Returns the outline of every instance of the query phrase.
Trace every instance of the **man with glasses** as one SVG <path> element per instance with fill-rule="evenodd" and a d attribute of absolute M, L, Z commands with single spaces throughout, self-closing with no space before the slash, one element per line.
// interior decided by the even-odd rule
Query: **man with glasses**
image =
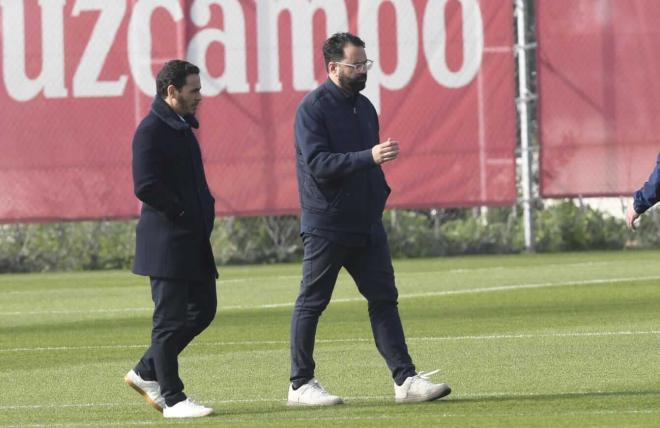
<path fill-rule="evenodd" d="M 301 234 L 304 246 L 303 275 L 291 322 L 291 372 L 288 399 L 288 405 L 335 405 L 343 402 L 340 397 L 328 393 L 314 377 L 315 364 L 313 354 L 317 326 L 320 315 L 328 304 L 340 269 L 344 267 L 355 281 L 360 292 L 368 300 L 368 310 L 377 349 L 386 361 L 394 379 L 395 401 L 400 403 L 436 400 L 449 394 L 451 390 L 447 384 L 434 384 L 427 379 L 431 373 L 417 373 L 408 351 L 397 307 L 398 297 L 386 234 L 382 222 L 382 214 L 390 191 L 380 165 L 398 159 L 400 143 L 390 139 L 380 143 L 378 115 L 370 101 L 359 92 L 364 89 L 372 61 L 367 59 L 363 40 L 349 33 L 337 33 L 324 42 L 323 51 L 328 80 L 305 97 L 298 108 L 295 120 L 296 169 L 301 207 Z"/>

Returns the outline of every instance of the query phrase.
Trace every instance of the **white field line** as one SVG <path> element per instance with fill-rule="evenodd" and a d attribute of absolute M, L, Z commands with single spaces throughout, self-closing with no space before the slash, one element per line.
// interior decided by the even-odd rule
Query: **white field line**
<path fill-rule="evenodd" d="M 104 291 L 110 289 L 133 290 L 142 290 L 149 286 L 145 281 L 144 285 L 127 287 L 109 287 L 105 286 L 85 287 L 50 288 L 42 289 L 18 290 L 6 291 L 2 295 L 39 294 L 55 294 L 71 292 L 92 292 L 96 290 Z M 493 266 L 492 267 L 460 268 L 441 270 L 420 271 L 408 272 L 401 272 L 400 276 L 412 276 L 442 274 L 457 274 L 476 273 L 486 271 L 501 271 L 507 269 L 529 268 L 531 266 L 513 266 L 509 267 L 499 266 Z M 255 278 L 266 280 L 300 280 L 301 274 L 294 275 L 259 276 L 246 278 L 220 279 L 216 280 L 218 285 L 250 282 L 255 280 Z M 589 267 L 607 265 L 611 265 L 611 262 L 589 261 L 591 262 L 560 263 L 540 265 L 540 267 L 547 268 L 560 267 L 564 268 L 575 267 Z"/>
<path fill-rule="evenodd" d="M 407 338 L 407 342 L 452 341 L 472 341 L 526 339 L 553 338 L 576 338 L 626 336 L 637 336 L 660 335 L 660 330 L 650 330 L 646 331 L 622 331 L 588 332 L 543 333 L 535 334 L 506 334 L 462 336 L 437 336 L 413 337 Z M 80 346 L 38 347 L 31 347 L 0 349 L 0 353 L 43 352 L 76 351 L 85 350 L 118 350 L 140 348 L 147 348 L 148 344 L 117 344 L 115 345 Z M 288 340 L 272 340 L 270 341 L 234 341 L 212 342 L 192 342 L 189 347 L 256 346 L 263 345 L 289 345 Z M 315 342 L 323 344 L 344 343 L 371 343 L 373 338 L 348 338 L 346 339 L 320 339 Z"/>
<path fill-rule="evenodd" d="M 555 397 L 561 396 L 576 397 L 594 395 L 603 395 L 616 394 L 616 391 L 608 391 L 600 390 L 590 391 L 587 390 L 583 391 L 557 391 L 550 394 L 546 392 L 479 392 L 465 393 L 455 392 L 447 399 L 442 401 L 454 399 L 470 400 L 496 398 L 532 398 L 537 397 L 541 398 L 550 396 Z M 140 407 L 146 405 L 140 401 L 135 401 L 130 403 L 120 402 L 92 403 L 78 403 L 54 404 L 0 406 L 0 411 L 22 410 L 61 409 L 71 408 L 75 409 L 101 407 L 107 408 L 120 407 Z M 201 404 L 214 406 L 221 405 L 247 404 L 258 403 L 285 403 L 287 399 L 280 397 L 276 398 L 264 398 L 221 400 L 204 400 Z M 383 395 L 379 396 L 364 396 L 342 397 L 348 402 L 377 401 L 390 401 L 393 399 L 392 395 Z M 631 410 L 632 413 L 651 413 L 660 412 L 660 408 L 651 410 Z M 612 410 L 611 412 L 616 414 L 621 413 L 627 413 L 623 410 Z M 611 411 L 602 411 L 603 414 L 609 414 Z"/>
<path fill-rule="evenodd" d="M 31 311 L 0 312 L 0 316 L 11 316 L 34 315 L 62 315 L 85 314 L 118 313 L 131 313 L 138 312 L 153 311 L 153 308 L 145 307 L 138 307 L 134 308 L 121 308 L 99 309 L 75 310 L 53 310 Z"/>
<path fill-rule="evenodd" d="M 630 277 L 584 280 L 574 280 L 570 281 L 523 284 L 518 284 L 468 289 L 450 290 L 431 292 L 399 294 L 399 300 L 404 299 L 426 297 L 435 297 L 457 295 L 485 293 L 529 289 L 571 286 L 581 286 L 605 284 L 628 281 L 633 282 L 656 280 L 660 280 L 660 276 L 645 276 L 641 277 Z M 154 308 L 140 307 L 134 308 L 123 308 L 76 310 L 25 311 L 0 312 L 0 316 L 43 315 L 88 314 L 99 313 L 111 313 L 122 312 L 126 313 L 150 311 Z M 267 309 L 292 307 L 294 302 L 268 304 L 220 306 L 218 311 Z M 332 303 L 348 303 L 365 301 L 361 296 L 353 298 L 342 298 L 332 299 Z"/>
<path fill-rule="evenodd" d="M 633 282 L 656 280 L 660 280 L 660 276 L 647 276 L 643 277 L 613 278 L 604 279 L 584 280 L 576 280 L 561 282 L 555 282 L 524 284 L 498 286 L 469 289 L 450 290 L 431 292 L 399 294 L 399 300 L 404 299 L 427 297 L 435 297 L 457 295 L 486 293 L 517 290 L 546 288 L 553 287 L 576 286 L 581 286 L 605 284 L 628 281 Z M 284 308 L 293 306 L 293 302 L 287 303 L 278 303 L 253 306 L 245 305 L 228 306 L 220 308 L 223 310 Z M 335 303 L 348 303 L 365 301 L 361 296 L 354 298 L 345 298 L 331 299 Z"/>

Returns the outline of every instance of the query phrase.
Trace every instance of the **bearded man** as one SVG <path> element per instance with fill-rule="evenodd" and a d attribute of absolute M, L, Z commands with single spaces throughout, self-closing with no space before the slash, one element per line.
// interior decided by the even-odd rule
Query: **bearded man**
<path fill-rule="evenodd" d="M 321 314 L 328 304 L 340 269 L 344 267 L 355 281 L 360 293 L 368 300 L 368 310 L 376 346 L 391 371 L 394 382 L 395 401 L 399 403 L 436 400 L 449 394 L 451 390 L 447 384 L 434 384 L 428 380 L 429 373 L 417 372 L 408 351 L 397 306 L 398 296 L 387 238 L 382 222 L 382 215 L 390 189 L 381 168 L 381 164 L 396 160 L 399 154 L 399 142 L 390 139 L 380 143 L 378 116 L 372 103 L 359 92 L 364 89 L 372 62 L 366 57 L 364 41 L 349 33 L 337 33 L 324 42 L 323 51 L 328 80 L 305 97 L 298 108 L 295 120 L 296 169 L 301 209 L 301 234 L 304 246 L 303 271 L 299 294 L 294 307 L 290 330 L 291 368 L 288 405 L 335 405 L 344 402 L 341 398 L 326 391 L 314 376 L 315 366 L 313 355 L 317 325 Z"/>
<path fill-rule="evenodd" d="M 158 74 L 156 81 L 157 93 L 149 113 L 138 126 L 132 144 L 132 166 L 135 196 L 143 203 L 136 231 L 136 251 L 133 273 L 149 276 L 154 309 L 151 345 L 134 368 L 125 375 L 125 382 L 139 393 L 166 418 L 202 417 L 213 413 L 212 409 L 194 402 L 184 394 L 184 385 L 179 376 L 178 356 L 193 339 L 210 325 L 216 313 L 216 279 L 218 275 L 209 239 L 213 228 L 215 214 L 214 205 L 215 201 L 209 190 L 202 162 L 201 151 L 193 130 L 199 126 L 195 113 L 202 98 L 199 68 L 187 61 L 173 60 L 166 63 Z"/>

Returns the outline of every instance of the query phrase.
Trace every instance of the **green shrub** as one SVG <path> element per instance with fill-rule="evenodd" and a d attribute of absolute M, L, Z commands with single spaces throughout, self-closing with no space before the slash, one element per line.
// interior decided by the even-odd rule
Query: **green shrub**
<path fill-rule="evenodd" d="M 632 247 L 651 248 L 656 247 L 660 247 L 660 209 L 656 208 L 652 208 L 641 216 L 637 230 L 633 233 L 629 234 L 629 238 L 628 245 Z"/>
<path fill-rule="evenodd" d="M 0 225 L 0 272 L 25 272 L 98 269 L 129 269 L 133 260 L 135 241 L 135 220 L 126 221 L 66 222 L 47 224 L 20 224 Z M 523 228 L 521 210 L 516 207 L 488 208 L 485 217 L 473 209 L 402 210 L 386 211 L 383 219 L 393 258 L 449 256 L 464 254 L 513 253 L 523 251 Z M 639 231 L 634 234 L 627 231 L 624 222 L 588 207 L 579 207 L 569 200 L 539 209 L 535 215 L 536 237 L 536 250 L 540 252 L 618 249 L 626 246 L 655 247 L 660 245 L 660 211 L 650 210 L 642 219 Z M 270 263 L 300 261 L 302 256 L 302 244 L 299 234 L 299 219 L 294 216 L 218 218 L 212 236 L 212 245 L 217 264 Z"/>
<path fill-rule="evenodd" d="M 536 214 L 536 250 L 540 252 L 592 250 L 611 249 L 621 249 L 625 245 L 628 235 L 624 221 L 616 219 L 608 215 L 588 207 L 579 207 L 570 201 L 564 201 L 548 207 Z"/>

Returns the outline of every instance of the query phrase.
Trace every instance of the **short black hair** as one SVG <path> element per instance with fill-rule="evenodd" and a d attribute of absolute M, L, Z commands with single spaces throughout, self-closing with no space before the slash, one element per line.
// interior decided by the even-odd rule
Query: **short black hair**
<path fill-rule="evenodd" d="M 347 44 L 351 44 L 360 47 L 365 47 L 364 41 L 358 37 L 348 32 L 341 33 L 335 33 L 323 43 L 323 52 L 326 69 L 329 63 L 335 61 L 341 61 L 344 57 L 344 49 Z"/>
<path fill-rule="evenodd" d="M 184 86 L 188 75 L 198 75 L 200 72 L 199 68 L 191 63 L 181 60 L 171 60 L 164 64 L 164 65 L 159 72 L 156 79 L 157 93 L 162 97 L 167 97 L 167 89 L 170 85 L 174 85 L 179 90 Z"/>

